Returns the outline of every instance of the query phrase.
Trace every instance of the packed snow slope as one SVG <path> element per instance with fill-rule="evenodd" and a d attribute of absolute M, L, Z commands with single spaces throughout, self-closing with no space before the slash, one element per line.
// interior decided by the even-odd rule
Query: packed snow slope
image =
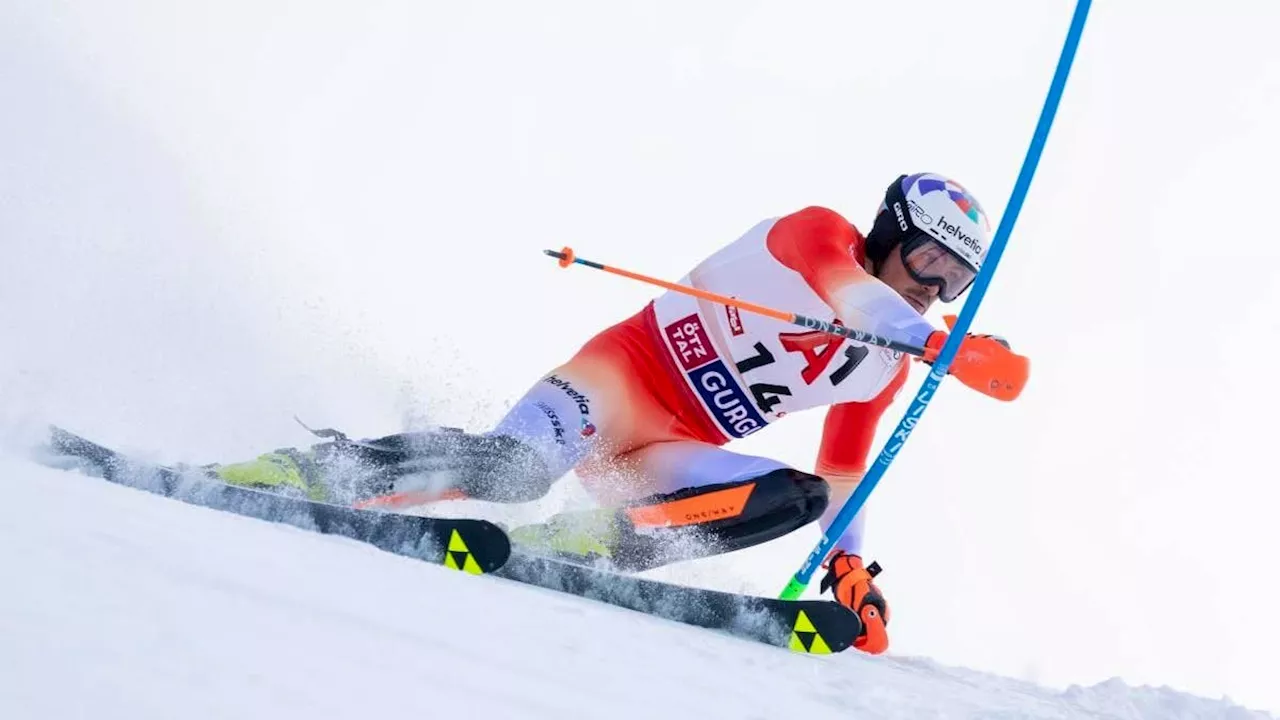
<path fill-rule="evenodd" d="M 365 545 L 183 504 L 7 455 L 0 458 L 0 574 L 6 581 L 0 604 L 0 718 L 337 718 L 428 717 L 579 718 L 599 717 L 848 718 L 1266 718 L 1264 714 L 1163 689 L 1130 688 L 1117 681 L 1057 692 L 1030 684 L 910 658 L 867 656 L 852 652 L 829 658 L 807 657 L 500 579 L 469 576 L 382 552 Z"/>

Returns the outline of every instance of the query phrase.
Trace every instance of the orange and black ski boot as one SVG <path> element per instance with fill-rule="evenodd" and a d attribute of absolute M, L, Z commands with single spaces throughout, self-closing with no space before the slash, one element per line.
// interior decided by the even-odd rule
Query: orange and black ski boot
<path fill-rule="evenodd" d="M 820 584 L 820 593 L 830 588 L 836 601 L 857 613 L 863 624 L 863 633 L 855 640 L 854 647 L 871 654 L 881 654 L 888 648 L 888 637 L 886 627 L 889 620 L 889 609 L 883 596 L 872 580 L 882 569 L 874 562 L 864 568 L 861 557 L 837 549 L 829 556 L 824 564 L 828 571 Z"/>

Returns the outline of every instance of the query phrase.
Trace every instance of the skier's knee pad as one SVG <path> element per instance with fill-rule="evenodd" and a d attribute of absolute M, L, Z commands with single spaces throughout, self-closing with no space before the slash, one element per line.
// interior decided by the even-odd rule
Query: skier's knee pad
<path fill-rule="evenodd" d="M 751 480 L 757 486 L 749 502 L 754 504 L 753 512 L 744 512 L 749 521 L 754 517 L 769 518 L 780 524 L 779 536 L 819 519 L 828 507 L 830 488 L 826 480 L 818 476 L 790 468 L 781 468 Z"/>
<path fill-rule="evenodd" d="M 472 435 L 455 428 L 445 428 L 440 431 L 420 437 L 408 462 L 411 467 L 416 459 L 428 470 L 441 458 L 445 459 L 441 468 L 455 473 L 456 487 L 472 499 L 505 503 L 527 502 L 539 499 L 547 493 L 556 478 L 549 471 L 541 456 L 533 447 L 517 438 L 505 435 Z"/>
<path fill-rule="evenodd" d="M 468 436 L 472 445 L 464 475 L 463 489 L 472 498 L 497 502 L 513 503 L 534 501 L 546 495 L 557 478 L 548 469 L 542 457 L 529 445 L 516 438 L 502 435 Z"/>
<path fill-rule="evenodd" d="M 790 468 L 781 468 L 756 477 L 728 483 L 700 486 L 650 497 L 628 504 L 628 512 L 633 519 L 679 529 L 693 529 L 710 542 L 706 548 L 707 554 L 737 550 L 773 540 L 819 519 L 829 504 L 829 486 L 823 478 Z"/>

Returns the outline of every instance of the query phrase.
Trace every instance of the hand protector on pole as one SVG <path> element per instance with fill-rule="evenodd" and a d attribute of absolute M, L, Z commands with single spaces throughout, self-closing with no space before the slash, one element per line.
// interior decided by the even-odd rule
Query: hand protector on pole
<path fill-rule="evenodd" d="M 887 603 L 872 579 L 881 572 L 879 565 L 874 562 L 865 567 L 860 556 L 849 554 L 836 549 L 822 566 L 828 570 L 820 585 L 820 593 L 830 589 L 836 601 L 858 614 L 863 629 L 853 646 L 869 654 L 880 654 L 887 650 L 889 643 L 887 632 L 889 609 Z"/>
<path fill-rule="evenodd" d="M 996 336 L 967 334 L 949 368 L 949 373 L 971 389 L 1002 401 L 1012 401 L 1020 395 L 1029 378 L 1029 358 L 1014 353 L 1005 339 Z M 938 356 L 949 334 L 939 329 L 930 335 L 925 344 L 926 352 L 922 361 L 931 364 Z M 954 328 L 957 316 L 948 315 L 943 318 L 949 329 Z"/>

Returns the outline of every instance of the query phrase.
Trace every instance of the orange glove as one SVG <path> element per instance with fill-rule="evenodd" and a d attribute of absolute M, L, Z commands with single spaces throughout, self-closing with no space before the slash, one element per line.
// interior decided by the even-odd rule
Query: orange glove
<path fill-rule="evenodd" d="M 854 643 L 854 647 L 871 654 L 882 654 L 888 647 L 887 625 L 889 618 L 888 606 L 883 596 L 871 580 L 881 570 L 874 561 L 870 567 L 864 568 L 861 557 L 836 549 L 823 565 L 829 571 L 820 583 L 820 593 L 830 588 L 836 601 L 858 614 L 863 626 L 862 632 Z"/>
<path fill-rule="evenodd" d="M 1012 352 L 1006 340 L 995 336 L 967 334 L 949 368 L 949 373 L 972 389 L 999 400 L 1012 401 L 1020 395 L 1029 377 L 1029 358 Z M 932 333 L 925 342 L 926 354 L 921 360 L 931 364 L 938 356 L 948 337 L 947 333 L 939 330 Z M 957 316 L 949 315 L 943 317 L 949 329 L 954 327 Z"/>

